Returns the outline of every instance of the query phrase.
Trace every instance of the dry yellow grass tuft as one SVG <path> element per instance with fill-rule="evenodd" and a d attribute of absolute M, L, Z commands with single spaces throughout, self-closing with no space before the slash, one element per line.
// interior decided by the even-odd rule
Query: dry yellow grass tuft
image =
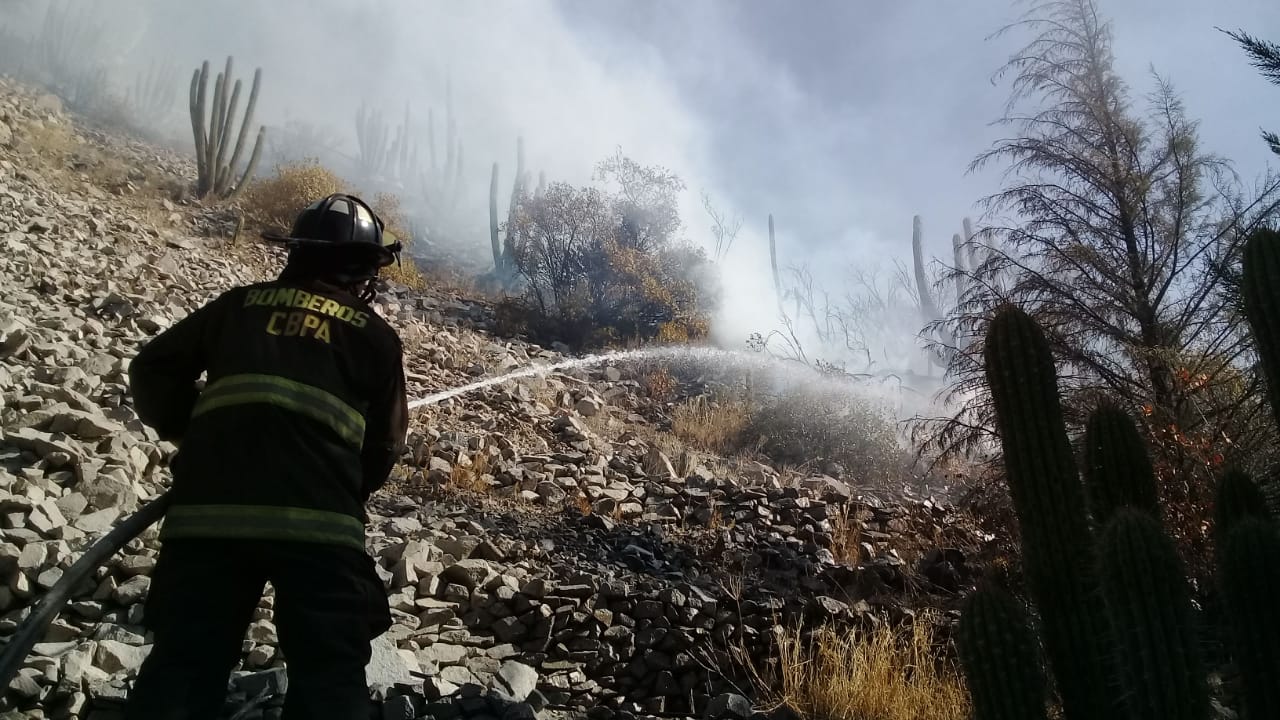
<path fill-rule="evenodd" d="M 415 290 L 424 290 L 427 285 L 426 279 L 412 258 L 402 254 L 399 266 L 394 264 L 382 269 L 381 276 L 386 279 L 400 284 Z"/>
<path fill-rule="evenodd" d="M 22 143 L 33 154 L 55 165 L 59 164 L 65 157 L 79 147 L 80 142 L 71 130 L 64 124 L 51 123 L 33 124 L 28 127 L 21 139 Z"/>
<path fill-rule="evenodd" d="M 492 489 L 486 478 L 489 468 L 489 456 L 480 452 L 469 456 L 469 462 L 460 461 L 453 464 L 449 477 L 446 483 L 446 487 L 455 492 L 482 494 L 488 493 Z"/>
<path fill-rule="evenodd" d="M 736 400 L 714 401 L 699 396 L 679 406 L 672 413 L 672 431 L 677 437 L 695 447 L 725 456 L 734 454 L 744 447 L 745 438 L 751 423 L 751 411 L 748 403 Z"/>
<path fill-rule="evenodd" d="M 780 641 L 779 655 L 778 702 L 786 704 L 806 719 L 835 718 L 854 720 L 968 720 L 970 713 L 969 697 L 958 669 L 948 662 L 939 660 L 928 625 L 921 620 L 906 634 L 883 626 L 869 634 L 851 632 L 825 626 L 806 636 L 797 629 L 784 634 Z"/>
<path fill-rule="evenodd" d="M 254 181 L 245 191 L 242 206 L 251 223 L 261 230 L 275 232 L 285 232 L 290 228 L 297 214 L 310 203 L 325 196 L 342 191 L 344 184 L 338 176 L 315 161 L 303 161 L 277 166 L 274 177 Z"/>
<path fill-rule="evenodd" d="M 857 564 L 860 559 L 861 526 L 851 514 L 851 510 L 846 504 L 834 508 L 835 514 L 830 518 L 832 542 L 831 550 L 836 562 L 851 565 Z"/>

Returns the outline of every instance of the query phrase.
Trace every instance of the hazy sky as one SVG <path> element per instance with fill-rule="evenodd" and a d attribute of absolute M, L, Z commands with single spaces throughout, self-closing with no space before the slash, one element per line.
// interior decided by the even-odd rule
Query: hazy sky
<path fill-rule="evenodd" d="M 987 37 L 1023 9 L 1004 0 L 223 0 L 118 0 L 111 9 L 146 30 L 129 63 L 156 58 L 178 65 L 183 84 L 174 127 L 184 133 L 186 74 L 201 61 L 235 53 L 241 78 L 264 67 L 260 120 L 303 118 L 354 144 L 354 110 L 363 99 L 398 115 L 408 100 L 422 123 L 428 103 L 442 111 L 445 79 L 452 82 L 478 245 L 487 245 L 487 190 L 490 163 L 501 162 L 503 187 L 509 187 L 516 134 L 525 135 L 530 168 L 573 183 L 588 182 L 593 164 L 618 146 L 641 162 L 666 165 L 680 173 L 689 186 L 684 208 L 688 234 L 699 241 L 709 237 L 698 194 L 707 190 L 721 208 L 746 220 L 737 251 L 726 263 L 730 295 L 722 325 L 734 338 L 771 325 L 772 295 L 755 289 L 768 278 L 764 222 L 769 211 L 776 215 L 782 264 L 809 260 L 834 282 L 846 264 L 910 260 L 911 215 L 922 214 L 929 250 L 941 256 L 978 198 L 996 189 L 994 173 L 967 177 L 966 164 L 993 141 L 1008 84 L 992 84 L 991 75 L 1026 36 Z M 1151 88 L 1147 70 L 1152 65 L 1180 89 L 1191 117 L 1200 119 L 1204 146 L 1234 160 L 1249 179 L 1275 161 L 1257 135 L 1260 125 L 1280 130 L 1280 89 L 1265 82 L 1217 25 L 1280 40 L 1280 3 L 1275 0 L 1099 0 L 1100 11 L 1114 21 L 1116 61 L 1137 97 Z"/>

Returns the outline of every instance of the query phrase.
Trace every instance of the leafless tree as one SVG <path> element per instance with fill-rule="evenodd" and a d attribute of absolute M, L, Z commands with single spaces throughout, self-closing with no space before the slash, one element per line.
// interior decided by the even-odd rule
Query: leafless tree
<path fill-rule="evenodd" d="M 713 258 L 718 261 L 724 259 L 732 247 L 743 225 L 743 220 L 741 216 L 728 216 L 713 206 L 709 193 L 703 192 L 702 196 L 703 206 L 712 222 L 711 231 L 716 242 Z"/>

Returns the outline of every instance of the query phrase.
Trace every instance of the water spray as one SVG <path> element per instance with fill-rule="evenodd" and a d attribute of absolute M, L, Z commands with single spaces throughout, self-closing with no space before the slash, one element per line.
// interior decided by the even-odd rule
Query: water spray
<path fill-rule="evenodd" d="M 761 362 L 758 356 L 738 351 L 672 346 L 594 354 L 548 364 L 536 364 L 497 376 L 422 397 L 407 403 L 410 410 L 439 403 L 458 396 L 525 377 L 543 376 L 556 371 L 597 365 L 618 361 L 631 361 L 669 357 L 694 357 L 701 356 L 705 359 L 733 360 L 739 363 L 746 361 Z"/>
<path fill-rule="evenodd" d="M 504 374 L 427 395 L 409 402 L 408 409 L 413 410 L 432 405 L 463 395 L 518 379 L 530 377 L 544 377 L 553 372 L 605 364 L 663 358 L 697 360 L 709 366 L 724 367 L 736 366 L 764 372 L 782 371 L 788 374 L 805 374 L 804 384 L 811 389 L 818 385 L 827 385 L 832 392 L 848 391 L 848 380 L 869 379 L 864 377 L 834 378 L 804 364 L 792 363 L 770 356 L 752 352 L 695 346 L 666 346 L 661 347 L 601 353 L 550 363 L 535 364 L 508 372 Z"/>

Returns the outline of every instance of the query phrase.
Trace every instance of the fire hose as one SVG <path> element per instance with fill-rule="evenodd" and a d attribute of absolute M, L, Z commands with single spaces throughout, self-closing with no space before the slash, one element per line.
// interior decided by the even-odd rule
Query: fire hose
<path fill-rule="evenodd" d="M 34 645 L 43 637 L 46 630 L 70 598 L 74 589 L 121 548 L 162 517 L 169 506 L 170 494 L 166 492 L 143 506 L 88 548 L 71 566 L 43 597 L 0 651 L 0 688 L 7 688 L 20 669 Z"/>

